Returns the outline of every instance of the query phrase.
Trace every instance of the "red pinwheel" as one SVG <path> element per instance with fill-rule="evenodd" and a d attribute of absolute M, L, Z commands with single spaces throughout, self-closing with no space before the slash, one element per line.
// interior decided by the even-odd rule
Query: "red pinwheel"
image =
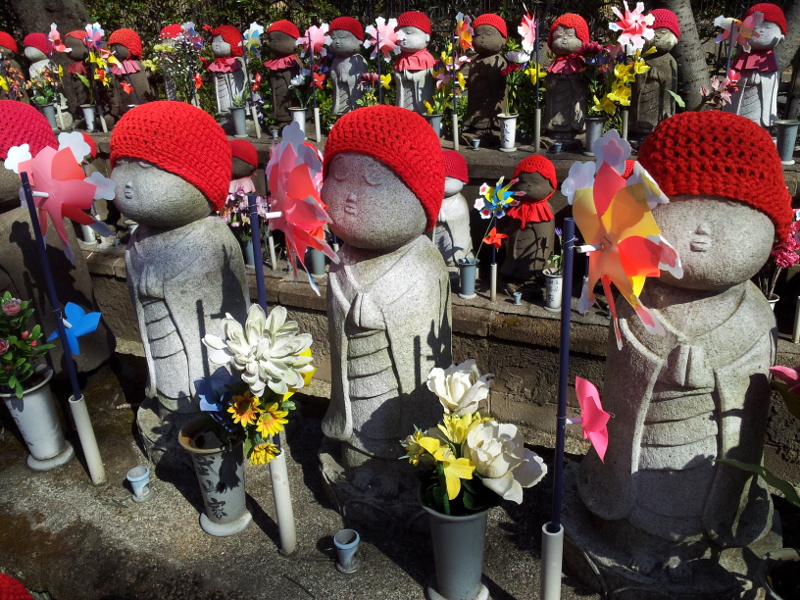
<path fill-rule="evenodd" d="M 126 94 L 130 94 L 133 93 L 134 88 L 133 87 L 129 82 L 125 81 L 124 81 L 120 83 L 123 90 Z"/>
<path fill-rule="evenodd" d="M 567 421 L 573 424 L 581 424 L 583 431 L 583 438 L 589 440 L 595 449 L 601 461 L 603 461 L 608 445 L 608 435 L 607 424 L 612 415 L 603 410 L 598 389 L 590 382 L 580 377 L 576 377 L 575 388 L 580 407 L 581 419 L 574 419 Z"/>
<path fill-rule="evenodd" d="M 508 238 L 507 234 L 497 233 L 496 227 L 492 227 L 488 235 L 481 240 L 488 245 L 494 246 L 498 250 L 502 247 L 503 240 Z"/>

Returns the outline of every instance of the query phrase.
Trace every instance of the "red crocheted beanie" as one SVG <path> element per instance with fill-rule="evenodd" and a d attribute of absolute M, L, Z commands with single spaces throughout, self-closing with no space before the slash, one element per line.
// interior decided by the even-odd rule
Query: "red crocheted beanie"
<path fill-rule="evenodd" d="M 777 239 L 783 241 L 788 234 L 791 221 L 791 198 L 786 188 L 781 162 L 774 143 L 767 131 L 749 119 L 723 111 L 693 111 L 679 114 L 662 121 L 646 139 L 639 152 L 638 161 L 650 174 L 667 196 L 684 194 L 721 196 L 748 204 L 769 216 L 775 227 Z"/>
<path fill-rule="evenodd" d="M 423 117 L 407 109 L 386 105 L 376 105 L 355 110 L 342 116 L 331 130 L 325 147 L 322 176 L 327 177 L 329 164 L 340 153 L 355 153 L 371 156 L 392 169 L 419 200 L 427 217 L 427 229 L 433 228 L 443 201 L 445 173 L 443 154 L 439 140 L 433 129 Z"/>
<path fill-rule="evenodd" d="M 118 44 L 124 46 L 130 52 L 131 58 L 136 59 L 141 58 L 142 54 L 142 43 L 138 34 L 134 31 L 130 29 L 118 29 L 112 33 L 108 40 L 109 47 L 114 44 Z"/>
<path fill-rule="evenodd" d="M 531 155 L 518 163 L 513 174 L 512 179 L 516 178 L 523 173 L 537 173 L 543 176 L 551 184 L 553 191 L 545 200 L 549 199 L 555 192 L 558 186 L 555 166 L 550 160 L 543 156 L 539 155 Z"/>
<path fill-rule="evenodd" d="M 81 42 L 83 42 L 86 37 L 86 31 L 82 30 L 75 30 L 67 33 L 63 36 L 64 41 L 65 39 L 70 37 L 75 39 Z"/>
<path fill-rule="evenodd" d="M 552 41 L 552 35 L 558 26 L 562 26 L 566 28 L 574 28 L 577 37 L 585 44 L 589 42 L 589 30 L 588 25 L 584 18 L 577 14 L 567 13 L 557 18 L 552 24 L 548 38 L 548 46 Z"/>
<path fill-rule="evenodd" d="M 218 35 L 222 37 L 223 41 L 229 44 L 231 48 L 231 56 L 242 56 L 243 54 L 242 35 L 236 27 L 229 25 L 222 25 L 211 30 L 211 35 L 216 36 Z"/>
<path fill-rule="evenodd" d="M 89 145 L 90 149 L 90 155 L 92 159 L 97 159 L 98 150 L 95 142 L 93 138 L 89 134 L 85 132 L 81 132 L 85 142 Z"/>
<path fill-rule="evenodd" d="M 498 30 L 503 37 L 507 39 L 508 38 L 507 27 L 506 23 L 499 15 L 491 13 L 487 13 L 479 16 L 473 21 L 472 26 L 473 30 L 479 26 L 484 25 L 491 26 Z"/>
<path fill-rule="evenodd" d="M 469 182 L 468 167 L 465 159 L 460 152 L 453 150 L 444 150 L 443 155 L 445 174 L 446 177 L 451 177 L 459 180 L 466 184 Z"/>
<path fill-rule="evenodd" d="M 160 39 L 175 39 L 179 37 L 183 32 L 183 27 L 179 24 L 173 24 L 165 27 L 161 30 L 159 35 Z"/>
<path fill-rule="evenodd" d="M 9 50 L 16 54 L 18 53 L 18 48 L 17 44 L 10 34 L 0 31 L 0 46 Z"/>
<path fill-rule="evenodd" d="M 364 32 L 363 27 L 359 21 L 353 17 L 341 16 L 334 19 L 331 23 L 329 28 L 329 32 L 337 31 L 338 30 L 347 31 L 351 33 L 358 39 L 363 42 L 364 40 Z"/>
<path fill-rule="evenodd" d="M 238 158 L 256 168 L 258 167 L 258 155 L 255 147 L 250 141 L 239 139 L 229 141 L 233 158 Z"/>
<path fill-rule="evenodd" d="M 114 128 L 111 138 L 111 165 L 112 169 L 118 159 L 125 157 L 147 161 L 162 169 L 179 176 L 201 191 L 217 210 L 223 206 L 227 197 L 232 167 L 231 149 L 226 134 L 213 117 L 204 111 L 188 103 L 169 101 L 156 101 L 138 106 L 126 113 Z"/>
<path fill-rule="evenodd" d="M 769 3 L 759 3 L 749 8 L 744 15 L 744 20 L 756 12 L 760 12 L 763 14 L 765 22 L 772 22 L 778 25 L 783 35 L 787 35 L 787 24 L 784 12 L 779 6 Z"/>
<path fill-rule="evenodd" d="M 43 114 L 32 106 L 10 100 L 0 100 L 0 159 L 5 160 L 11 147 L 17 146 L 28 143 L 31 155 L 35 156 L 43 148 L 48 146 L 58 149 L 58 144 L 52 129 Z"/>
<path fill-rule="evenodd" d="M 284 33 L 297 40 L 300 36 L 300 32 L 297 26 L 289 20 L 280 20 L 271 24 L 268 28 L 266 33 L 270 33 L 275 31 Z"/>
<path fill-rule="evenodd" d="M 652 29 L 665 28 L 669 29 L 680 41 L 681 33 L 679 22 L 676 14 L 668 9 L 659 8 L 651 10 L 650 14 L 654 16 L 655 20 L 652 26 Z"/>
<path fill-rule="evenodd" d="M 27 46 L 36 48 L 49 57 L 52 48 L 51 43 L 44 33 L 29 33 L 23 40 L 23 46 Z"/>
<path fill-rule="evenodd" d="M 401 14 L 397 19 L 396 31 L 403 27 L 414 27 L 421 30 L 425 33 L 429 35 L 431 34 L 431 25 L 429 17 L 422 12 L 414 11 L 408 11 Z"/>
<path fill-rule="evenodd" d="M 20 582 L 7 574 L 0 573 L 0 600 L 32 600 L 32 596 Z"/>

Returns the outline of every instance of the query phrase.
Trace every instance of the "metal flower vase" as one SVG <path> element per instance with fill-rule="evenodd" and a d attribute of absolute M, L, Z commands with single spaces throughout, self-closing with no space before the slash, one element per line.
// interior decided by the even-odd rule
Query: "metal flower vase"
<path fill-rule="evenodd" d="M 457 263 L 460 271 L 460 288 L 459 297 L 463 299 L 470 299 L 476 297 L 475 289 L 479 260 L 470 257 L 457 259 Z"/>
<path fill-rule="evenodd" d="M 91 133 L 95 131 L 96 111 L 96 106 L 88 104 L 82 104 L 81 107 L 84 116 L 86 131 Z"/>
<path fill-rule="evenodd" d="M 23 438 L 29 453 L 27 463 L 30 468 L 37 471 L 45 471 L 53 469 L 66 463 L 74 456 L 74 448 L 65 438 L 49 385 L 53 372 L 48 368 L 39 369 L 43 379 L 40 383 L 24 391 L 22 398 L 18 398 L 12 393 L 0 393 L 9 411 Z"/>
<path fill-rule="evenodd" d="M 48 123 L 53 130 L 58 128 L 56 120 L 56 110 L 54 104 L 48 104 L 39 107 L 41 111 L 47 119 Z"/>
<path fill-rule="evenodd" d="M 774 122 L 777 132 L 776 146 L 783 165 L 788 166 L 795 164 L 793 157 L 798 135 L 798 129 L 800 126 L 800 121 L 796 120 L 778 120 Z"/>
<path fill-rule="evenodd" d="M 231 107 L 231 116 L 233 121 L 235 134 L 234 137 L 241 138 L 247 138 L 246 117 L 246 107 Z"/>
<path fill-rule="evenodd" d="M 602 135 L 605 122 L 605 118 L 603 117 L 590 116 L 585 119 L 585 146 L 583 154 L 587 156 L 594 156 L 592 149 L 594 142 L 599 139 Z"/>
<path fill-rule="evenodd" d="M 428 512 L 433 546 L 435 569 L 435 581 L 426 587 L 426 597 L 430 600 L 486 600 L 489 596 L 488 589 L 481 582 L 486 528 L 489 509 L 474 514 L 463 516 L 455 516 L 445 515 L 428 507 L 423 504 L 423 508 Z"/>
<path fill-rule="evenodd" d="M 205 507 L 205 511 L 200 516 L 200 527 L 208 534 L 221 537 L 235 534 L 245 529 L 253 518 L 247 509 L 246 501 L 243 460 L 243 446 L 241 442 L 232 447 L 224 447 L 204 416 L 192 420 L 183 427 L 179 434 L 179 441 L 182 447 L 191 454 L 195 470 L 201 490 Z"/>
<path fill-rule="evenodd" d="M 441 127 L 442 113 L 436 114 L 428 114 L 424 116 L 428 121 L 438 138 L 441 134 Z"/>

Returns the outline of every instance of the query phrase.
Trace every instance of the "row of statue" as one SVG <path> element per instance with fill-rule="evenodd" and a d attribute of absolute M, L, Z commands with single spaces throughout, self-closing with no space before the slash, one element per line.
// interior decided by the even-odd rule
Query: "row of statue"
<path fill-rule="evenodd" d="M 30 61 L 30 79 L 37 82 L 45 73 L 52 77 L 54 51 L 67 51 L 71 64 L 62 77 L 72 119 L 81 123 L 81 106 L 94 103 L 100 95 L 107 95 L 110 121 L 117 121 L 130 107 L 156 99 L 142 61 L 142 41 L 131 29 L 119 29 L 109 36 L 111 86 L 94 86 L 92 77 L 100 67 L 94 55 L 103 44 L 94 38 L 88 31 L 73 31 L 54 41 L 43 33 L 30 33 L 23 41 L 25 57 Z M 590 40 L 588 23 L 578 14 L 563 14 L 553 21 L 546 42 L 553 59 L 545 71 L 543 130 L 555 137 L 572 137 L 583 131 L 591 101 L 586 70 L 588 58 L 598 45 Z M 496 14 L 482 14 L 470 22 L 471 44 L 466 81 L 467 108 L 461 127 L 465 137 L 489 140 L 499 138 L 499 116 L 506 105 L 509 62 L 503 51 L 509 39 L 506 22 Z M 747 117 L 768 128 L 776 118 L 779 70 L 773 50 L 786 34 L 787 24 L 781 8 L 764 2 L 748 9 L 744 19 L 760 14 L 748 43 L 734 58 L 731 68 L 741 75 L 730 104 L 722 108 Z M 677 64 L 670 52 L 681 38 L 677 15 L 664 8 L 651 11 L 653 36 L 647 41 L 640 54 L 647 66 L 633 81 L 630 103 L 630 132 L 645 137 L 658 123 L 676 112 Z M 394 65 L 396 105 L 424 115 L 437 87 L 434 70 L 438 63 L 428 49 L 431 37 L 431 22 L 425 14 L 411 10 L 397 17 L 393 43 L 399 52 Z M 366 87 L 362 84 L 370 66 L 360 51 L 365 41 L 364 28 L 358 20 L 344 16 L 333 19 L 328 29 L 329 76 L 333 92 L 333 114 L 338 117 L 357 108 Z M 271 127 L 280 129 L 291 121 L 289 109 L 293 101 L 296 83 L 305 66 L 296 51 L 304 39 L 295 23 L 283 20 L 272 23 L 264 32 L 265 44 L 271 55 L 264 63 L 272 97 Z M 243 102 L 251 85 L 242 33 L 234 26 L 224 25 L 209 29 L 214 57 L 205 67 L 213 78 L 219 122 L 229 131 L 231 108 Z M 1 75 L 12 83 L 2 94 L 12 99 L 27 100 L 24 82 L 14 81 L 22 72 L 14 57 L 19 48 L 11 36 L 0 31 Z M 201 43 L 199 34 L 178 24 L 162 29 L 161 46 L 182 46 L 185 52 Z M 165 76 L 167 99 L 175 99 L 175 84 L 167 69 Z M 446 59 L 452 77 L 461 63 L 453 56 Z"/>

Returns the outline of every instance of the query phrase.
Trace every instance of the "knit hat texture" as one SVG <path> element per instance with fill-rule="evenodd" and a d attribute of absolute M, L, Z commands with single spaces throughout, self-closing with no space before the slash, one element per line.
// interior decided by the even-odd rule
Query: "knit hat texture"
<path fill-rule="evenodd" d="M 9 575 L 0 572 L 0 600 L 32 600 L 32 596 L 20 582 Z"/>
<path fill-rule="evenodd" d="M 508 38 L 507 27 L 506 23 L 499 15 L 491 13 L 487 13 L 479 16 L 475 19 L 471 25 L 473 30 L 479 26 L 484 25 L 492 26 L 499 31 L 504 38 Z"/>
<path fill-rule="evenodd" d="M 79 41 L 83 42 L 86 36 L 86 31 L 82 30 L 75 30 L 69 32 L 64 35 L 64 39 L 71 37 Z"/>
<path fill-rule="evenodd" d="M 0 159 L 5 160 L 11 147 L 29 144 L 31 156 L 35 156 L 43 148 L 48 146 L 57 149 L 58 144 L 52 129 L 43 114 L 34 107 L 17 101 L 7 100 L 0 100 Z"/>
<path fill-rule="evenodd" d="M 98 150 L 95 142 L 93 138 L 89 134 L 85 132 L 81 132 L 85 142 L 89 145 L 90 149 L 90 155 L 92 159 L 97 159 Z"/>
<path fill-rule="evenodd" d="M 423 117 L 407 109 L 386 105 L 375 105 L 350 112 L 341 117 L 331 130 L 325 148 L 322 174 L 327 177 L 330 162 L 340 153 L 356 153 L 370 156 L 391 168 L 420 201 L 426 215 L 428 230 L 434 226 L 443 200 L 445 174 L 443 154 L 439 140 L 433 129 Z"/>
<path fill-rule="evenodd" d="M 460 152 L 453 150 L 444 150 L 443 155 L 445 174 L 446 177 L 451 177 L 459 180 L 466 184 L 469 182 L 468 167 L 465 159 Z"/>
<path fill-rule="evenodd" d="M 720 196 L 748 204 L 769 216 L 775 227 L 777 239 L 783 241 L 788 234 L 791 221 L 791 198 L 786 187 L 781 162 L 774 143 L 766 130 L 747 118 L 723 111 L 693 111 L 679 114 L 662 121 L 646 139 L 639 152 L 638 161 L 650 174 L 668 197 L 683 194 Z"/>
<path fill-rule="evenodd" d="M 10 34 L 0 31 L 0 45 L 16 54 L 18 53 L 18 48 L 17 44 Z"/>
<path fill-rule="evenodd" d="M 771 3 L 759 3 L 749 8 L 746 12 L 744 17 L 745 19 L 756 12 L 760 12 L 763 14 L 765 22 L 772 22 L 778 25 L 783 35 L 787 35 L 787 24 L 784 12 L 779 6 Z"/>
<path fill-rule="evenodd" d="M 174 39 L 179 37 L 183 32 L 183 27 L 179 24 L 173 24 L 167 26 L 162 29 L 159 35 L 160 39 Z"/>
<path fill-rule="evenodd" d="M 680 40 L 681 32 L 678 19 L 675 13 L 668 9 L 659 8 L 651 10 L 650 14 L 654 16 L 655 20 L 652 26 L 652 29 L 667 28 Z"/>
<path fill-rule="evenodd" d="M 395 31 L 403 27 L 414 27 L 421 30 L 425 33 L 429 35 L 431 34 L 431 24 L 428 16 L 421 12 L 415 11 L 408 11 L 401 14 L 397 19 L 397 25 Z"/>
<path fill-rule="evenodd" d="M 141 58 L 142 54 L 142 43 L 138 34 L 134 31 L 130 29 L 118 29 L 112 33 L 108 40 L 109 47 L 114 44 L 118 44 L 127 48 L 131 55 L 131 58 L 136 59 Z"/>
<path fill-rule="evenodd" d="M 223 41 L 229 44 L 231 48 L 231 56 L 243 56 L 242 35 L 236 27 L 229 25 L 222 25 L 211 30 L 211 35 L 216 36 L 218 35 L 222 37 Z"/>
<path fill-rule="evenodd" d="M 556 170 L 554 165 L 550 160 L 543 156 L 539 155 L 531 155 L 518 163 L 513 174 L 512 179 L 517 177 L 523 173 L 538 173 L 548 180 L 555 191 L 557 188 L 557 183 Z"/>
<path fill-rule="evenodd" d="M 28 46 L 36 48 L 46 55 L 50 56 L 51 46 L 50 41 L 44 33 L 29 33 L 23 40 L 23 46 Z"/>
<path fill-rule="evenodd" d="M 558 26 L 562 26 L 566 28 L 574 28 L 577 37 L 585 44 L 589 42 L 589 30 L 588 25 L 584 18 L 577 14 L 567 13 L 557 18 L 553 23 L 550 29 L 550 33 L 548 39 L 548 46 L 552 41 L 552 36 L 555 30 Z"/>
<path fill-rule="evenodd" d="M 255 147 L 250 141 L 239 139 L 229 141 L 231 147 L 232 157 L 241 159 L 255 168 L 258 168 L 258 155 Z"/>
<path fill-rule="evenodd" d="M 297 26 L 289 20 L 280 20 L 271 24 L 267 30 L 267 34 L 276 31 L 284 33 L 297 40 L 300 36 L 300 32 Z"/>
<path fill-rule="evenodd" d="M 359 21 L 353 17 L 341 16 L 335 19 L 330 23 L 329 32 L 337 31 L 337 30 L 350 32 L 358 39 L 363 42 L 364 40 L 364 32 L 363 27 Z"/>
<path fill-rule="evenodd" d="M 111 138 L 111 165 L 112 169 L 118 159 L 125 157 L 147 161 L 162 169 L 179 176 L 201 191 L 217 210 L 223 206 L 227 197 L 232 167 L 231 149 L 226 134 L 213 117 L 204 111 L 188 103 L 169 101 L 156 101 L 138 106 L 126 113 L 114 128 Z"/>

